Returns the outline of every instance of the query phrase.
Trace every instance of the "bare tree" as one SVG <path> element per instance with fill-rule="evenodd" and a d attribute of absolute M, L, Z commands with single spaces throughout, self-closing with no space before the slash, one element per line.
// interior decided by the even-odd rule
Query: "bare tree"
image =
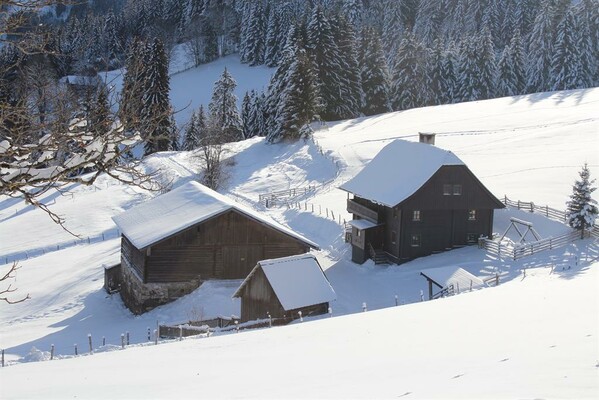
<path fill-rule="evenodd" d="M 18 267 L 16 262 L 14 262 L 8 271 L 0 277 L 0 282 L 3 283 L 3 287 L 0 290 L 0 302 L 4 302 L 10 304 L 14 304 L 22 302 L 30 298 L 28 294 L 22 297 L 15 299 L 9 298 L 9 295 L 17 290 L 16 288 L 13 288 L 12 283 L 9 283 L 8 286 L 4 286 L 4 282 L 12 280 L 16 277 L 16 271 L 21 267 Z"/>

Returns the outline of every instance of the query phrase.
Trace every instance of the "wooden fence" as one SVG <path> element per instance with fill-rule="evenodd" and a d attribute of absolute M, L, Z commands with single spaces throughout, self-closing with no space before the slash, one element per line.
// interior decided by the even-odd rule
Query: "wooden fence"
<path fill-rule="evenodd" d="M 267 208 L 280 206 L 284 206 L 297 201 L 297 199 L 308 194 L 314 193 L 317 189 L 324 188 L 332 183 L 332 179 L 317 185 L 310 185 L 303 187 L 299 187 L 278 191 L 274 191 L 259 195 L 259 203 L 263 204 Z"/>
<path fill-rule="evenodd" d="M 564 211 L 549 207 L 550 206 L 540 206 L 536 205 L 532 202 L 525 202 L 518 200 L 512 200 L 505 196 L 502 200 L 503 204 L 507 206 L 516 208 L 521 210 L 525 210 L 534 213 L 540 214 L 552 219 L 557 220 L 561 222 L 566 222 L 567 216 L 566 212 Z"/>

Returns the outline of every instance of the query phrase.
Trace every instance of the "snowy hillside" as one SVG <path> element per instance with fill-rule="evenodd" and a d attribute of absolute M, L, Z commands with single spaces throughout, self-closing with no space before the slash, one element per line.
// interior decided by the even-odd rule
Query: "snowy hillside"
<path fill-rule="evenodd" d="M 365 301 L 370 312 L 278 328 L 95 355 L 68 360 L 17 365 L 0 370 L 1 398 L 73 397 L 166 397 L 175 386 L 179 397 L 191 397 L 200 390 L 208 397 L 364 397 L 511 397 L 555 397 L 592 398 L 599 394 L 597 381 L 598 343 L 597 245 L 587 240 L 514 262 L 498 259 L 473 246 L 412 261 L 401 266 L 381 267 L 368 262 L 361 266 L 352 263 L 339 220 L 350 218 L 345 211 L 346 193 L 335 188 L 355 175 L 386 144 L 397 137 L 415 141 L 419 132 L 437 132 L 436 145 L 455 152 L 494 194 L 563 209 L 581 165 L 588 162 L 592 176 L 599 177 L 599 88 L 431 107 L 315 126 L 314 140 L 269 146 L 261 137 L 228 145 L 229 177 L 224 193 L 244 204 L 255 208 L 321 245 L 317 256 L 337 294 L 332 315 L 359 313 Z M 135 318 L 125 309 L 117 296 L 108 296 L 103 290 L 103 265 L 118 262 L 120 246 L 111 217 L 154 195 L 104 177 L 92 187 L 73 186 L 68 196 L 49 192 L 44 202 L 67 219 L 67 227 L 82 237 L 77 240 L 52 223 L 45 214 L 14 199 L 0 197 L 0 263 L 23 258 L 15 285 L 32 299 L 14 306 L 0 305 L 0 347 L 5 348 L 7 363 L 17 363 L 47 356 L 31 351 L 32 346 L 47 352 L 53 343 L 60 358 L 72 356 L 74 343 L 85 349 L 89 332 L 97 344 L 104 335 L 111 346 L 120 343 L 120 333 L 130 332 L 134 344 L 145 342 L 145 330 L 159 322 L 182 322 L 199 315 L 208 316 L 239 314 L 239 303 L 230 298 L 240 281 L 211 282 L 184 298 Z M 478 276 L 502 275 L 500 287 L 481 290 L 447 299 L 417 304 L 427 282 L 418 274 L 422 269 L 457 265 Z M 196 177 L 201 168 L 193 153 L 157 153 L 146 160 L 145 167 L 162 172 L 162 180 L 176 187 Z M 543 238 L 570 231 L 565 225 L 525 211 L 509 209 L 496 212 L 494 232 L 504 231 L 512 215 L 532 222 Z M 259 193 L 316 185 L 318 190 L 299 199 L 303 209 L 265 208 L 258 202 Z M 395 305 L 396 294 L 402 307 L 381 310 Z M 134 379 L 129 372 L 134 366 L 137 372 Z"/>

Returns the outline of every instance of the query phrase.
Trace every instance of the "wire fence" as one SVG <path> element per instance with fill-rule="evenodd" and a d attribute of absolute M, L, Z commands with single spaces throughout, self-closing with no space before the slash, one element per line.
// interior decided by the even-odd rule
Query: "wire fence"
<path fill-rule="evenodd" d="M 72 240 L 68 240 L 55 244 L 31 248 L 26 250 L 9 253 L 0 256 L 0 263 L 7 264 L 28 259 L 34 257 L 40 256 L 50 252 L 61 250 L 82 244 L 89 244 L 96 243 L 121 237 L 121 233 L 119 229 L 110 229 L 99 234 L 83 237 L 75 238 Z"/>

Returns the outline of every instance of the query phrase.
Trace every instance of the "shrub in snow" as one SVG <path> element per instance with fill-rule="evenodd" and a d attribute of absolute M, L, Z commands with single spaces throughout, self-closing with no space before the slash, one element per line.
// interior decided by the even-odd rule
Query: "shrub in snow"
<path fill-rule="evenodd" d="M 597 189 L 591 185 L 596 181 L 590 179 L 590 172 L 586 162 L 579 174 L 581 180 L 576 180 L 573 186 L 573 192 L 567 204 L 567 221 L 570 226 L 581 231 L 583 236 L 585 228 L 594 226 L 599 211 L 597 207 L 597 201 L 591 198 L 591 193 Z"/>
<path fill-rule="evenodd" d="M 38 350 L 36 347 L 32 347 L 29 353 L 24 357 L 22 361 L 25 362 L 34 362 L 50 360 L 50 352 Z"/>

